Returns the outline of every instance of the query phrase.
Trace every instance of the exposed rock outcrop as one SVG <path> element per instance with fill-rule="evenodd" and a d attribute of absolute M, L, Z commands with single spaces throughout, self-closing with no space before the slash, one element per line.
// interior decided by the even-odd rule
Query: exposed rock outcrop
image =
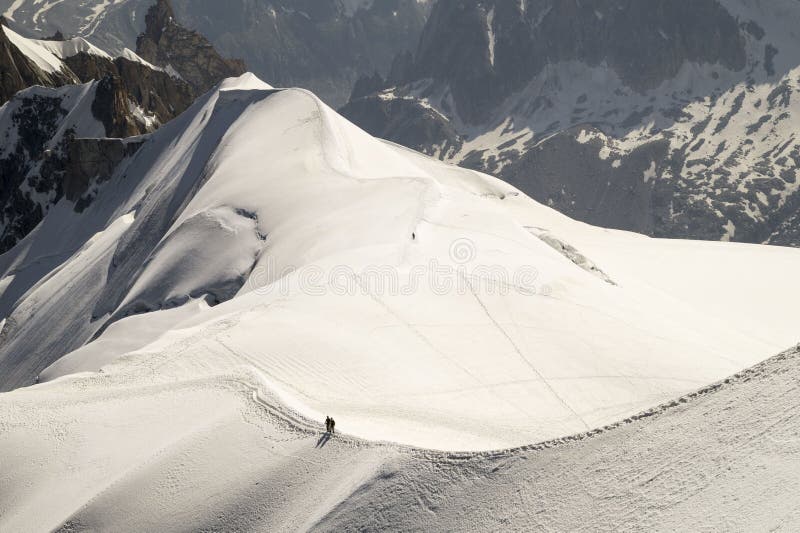
<path fill-rule="evenodd" d="M 92 106 L 92 114 L 103 123 L 107 136 L 121 138 L 137 135 L 139 131 L 139 126 L 130 109 L 130 101 L 119 77 L 108 75 L 97 83 L 96 93 Z"/>
<path fill-rule="evenodd" d="M 112 60 L 82 52 L 65 59 L 65 62 L 82 82 L 102 79 L 108 76 L 118 78 L 127 98 L 141 108 L 143 112 L 154 117 L 156 123 L 163 124 L 174 118 L 185 110 L 194 101 L 194 92 L 186 82 L 161 70 L 154 69 L 140 62 L 121 57 Z"/>
<path fill-rule="evenodd" d="M 144 143 L 144 139 L 78 138 L 69 143 L 65 166 L 64 197 L 75 204 L 75 209 L 80 212 L 92 201 L 93 195 L 90 190 L 91 185 L 99 185 L 110 179 L 118 165 L 127 157 L 133 156 Z"/>
<path fill-rule="evenodd" d="M 8 128 L 3 133 L 6 139 L 0 151 L 0 207 L 2 214 L 0 218 L 0 253 L 7 251 L 38 224 L 51 201 L 63 195 L 63 164 L 66 148 L 75 131 L 71 124 L 67 122 L 68 110 L 62 106 L 63 98 L 60 94 L 39 90 L 19 95 L 0 110 L 0 123 Z M 59 138 L 59 130 L 64 130 Z"/>
<path fill-rule="evenodd" d="M 205 93 L 223 79 L 240 75 L 247 71 L 243 61 L 223 58 L 206 38 L 197 32 L 186 29 L 176 22 L 174 12 L 168 0 L 159 0 L 148 12 L 146 18 L 146 31 L 137 39 L 137 54 L 153 64 L 173 69 L 185 80 L 189 83 L 197 94 Z"/>

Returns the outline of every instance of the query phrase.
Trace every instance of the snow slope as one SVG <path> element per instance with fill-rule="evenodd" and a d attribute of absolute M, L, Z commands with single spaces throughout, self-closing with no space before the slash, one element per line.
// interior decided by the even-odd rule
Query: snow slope
<path fill-rule="evenodd" d="M 800 265 L 798 250 L 730 244 L 655 240 L 573 222 L 488 176 L 450 166 L 367 136 L 303 90 L 273 90 L 251 75 L 228 81 L 157 133 L 98 190 L 95 202 L 80 214 L 59 203 L 34 232 L 0 260 L 4 327 L 0 354 L 1 386 L 6 389 L 32 383 L 36 374 L 49 381 L 74 372 L 95 372 L 121 358 L 162 359 L 156 380 L 208 380 L 246 366 L 255 370 L 282 401 L 313 419 L 335 412 L 349 432 L 363 437 L 442 449 L 494 449 L 558 437 L 606 424 L 740 370 L 797 341 L 792 309 L 800 290 L 791 280 Z"/>
<path fill-rule="evenodd" d="M 777 247 L 659 240 L 580 224 L 536 203 L 499 179 L 451 166 L 368 136 L 304 90 L 274 90 L 250 74 L 227 81 L 158 131 L 97 190 L 95 201 L 79 214 L 63 201 L 16 247 L 0 258 L 0 387 L 5 390 L 31 384 L 39 372 L 41 384 L 0 395 L 0 530 L 100 529 L 297 528 L 381 527 L 402 519 L 392 512 L 370 514 L 395 481 L 414 490 L 405 504 L 437 513 L 435 497 L 409 481 L 445 469 L 444 492 L 485 474 L 486 462 L 508 454 L 444 455 L 363 441 L 386 441 L 441 450 L 486 450 L 516 446 L 593 430 L 742 370 L 798 341 L 794 313 L 800 287 L 791 282 L 800 266 L 800 250 Z M 513 452 L 526 467 L 506 479 L 533 479 L 551 458 Z M 574 490 L 569 464 L 600 476 L 597 466 L 566 456 L 559 487 Z M 350 437 L 325 441 L 316 429 L 328 413 Z M 793 417 L 744 411 L 759 424 L 797 426 Z M 647 451 L 669 427 L 644 432 L 637 457 L 647 469 Z M 469 517 L 453 507 L 445 529 L 469 527 Z M 491 509 L 512 495 L 505 486 L 484 500 Z M 630 476 L 603 481 L 625 492 Z M 454 464 L 461 456 L 474 461 L 464 475 Z M 717 406 L 721 431 L 732 414 Z M 737 409 L 751 409 L 751 386 Z M 576 515 L 554 514 L 554 525 Z M 690 429 L 707 413 L 696 411 Z M 715 465 L 698 465 L 701 477 Z M 704 436 L 692 429 L 686 439 Z"/>
<path fill-rule="evenodd" d="M 82 37 L 75 37 L 61 41 L 55 40 L 43 40 L 28 38 L 23 36 L 6 26 L 4 30 L 10 40 L 23 54 L 31 59 L 39 68 L 48 73 L 52 73 L 64 71 L 69 71 L 63 60 L 81 53 L 97 56 L 110 60 L 114 58 Z M 118 57 L 141 63 L 155 70 L 163 70 L 145 61 L 131 50 L 124 48 Z"/>
<path fill-rule="evenodd" d="M 798 412 L 798 351 L 784 353 L 740 375 L 593 434 L 503 451 L 470 453 L 435 452 L 367 441 L 339 434 L 330 439 L 319 430 L 320 422 L 301 417 L 264 390 L 255 392 L 261 378 L 244 369 L 213 379 L 176 382 L 162 372 L 165 358 L 138 357 L 115 365 L 106 373 L 69 378 L 0 396 L 0 450 L 4 459 L 0 477 L 0 529 L 11 531 L 86 531 L 219 531 L 509 530 L 586 531 L 671 531 L 687 529 L 721 531 L 794 531 L 800 524 L 796 503 L 800 488 L 800 416 Z M 188 347 L 175 345 L 173 354 Z"/>

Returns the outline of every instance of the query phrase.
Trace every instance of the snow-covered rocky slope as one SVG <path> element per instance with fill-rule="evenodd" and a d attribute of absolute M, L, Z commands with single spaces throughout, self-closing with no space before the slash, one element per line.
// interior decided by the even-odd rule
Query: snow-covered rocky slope
<path fill-rule="evenodd" d="M 194 99 L 191 88 L 187 83 L 148 63 L 129 50 L 121 57 L 113 58 L 81 38 L 62 40 L 39 40 L 26 38 L 0 24 L 0 67 L 4 74 L 0 98 L 0 153 L 0 252 L 7 251 L 38 224 L 52 205 L 65 197 L 80 211 L 91 196 L 91 184 L 108 178 L 115 165 L 136 147 L 137 143 L 108 140 L 151 132 L 186 109 Z"/>
<path fill-rule="evenodd" d="M 496 174 L 538 200 L 570 216 L 593 224 L 636 231 L 654 236 L 800 245 L 800 177 L 798 171 L 800 148 L 795 133 L 800 56 L 796 22 L 800 17 L 800 4 L 792 0 L 673 0 L 584 2 L 553 0 L 511 2 L 490 0 L 441 0 L 435 6 L 414 56 L 399 57 L 389 79 L 368 82 L 341 112 L 367 131 L 461 165 Z"/>

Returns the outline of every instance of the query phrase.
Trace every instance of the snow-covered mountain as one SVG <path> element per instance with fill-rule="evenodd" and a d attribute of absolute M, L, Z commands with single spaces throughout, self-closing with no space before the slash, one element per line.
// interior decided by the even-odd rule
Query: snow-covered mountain
<path fill-rule="evenodd" d="M 111 141 L 108 137 L 124 137 L 151 132 L 186 109 L 193 100 L 192 88 L 182 80 L 148 63 L 129 50 L 116 59 L 81 38 L 57 41 L 28 39 L 0 24 L 0 43 L 3 51 L 0 61 L 4 74 L 3 105 L 0 109 L 0 228 L 0 253 L 8 250 L 38 224 L 49 208 L 65 196 L 80 210 L 83 194 L 90 194 L 91 183 L 108 177 L 115 164 L 139 144 L 134 142 Z"/>
<path fill-rule="evenodd" d="M 0 109 L 0 129 L 5 139 L 0 149 L 0 165 L 2 185 L 0 192 L 0 253 L 8 250 L 38 224 L 49 208 L 65 196 L 80 211 L 93 194 L 93 184 L 106 180 L 120 161 L 129 156 L 141 145 L 140 141 L 124 142 L 117 139 L 151 132 L 187 109 L 194 99 L 227 77 L 244 73 L 244 64 L 223 58 L 203 36 L 178 24 L 168 3 L 163 0 L 149 8 L 145 31 L 137 41 L 137 54 L 126 48 L 115 58 L 80 36 L 68 39 L 61 35 L 46 39 L 27 38 L 0 23 L 0 66 L 3 74 L 0 86 L 0 103 L 10 102 Z"/>
<path fill-rule="evenodd" d="M 492 177 L 449 165 L 367 135 L 304 89 L 275 90 L 250 74 L 226 81 L 146 139 L 136 153 L 124 159 L 77 212 L 65 198 L 52 208 L 33 232 L 0 258 L 0 388 L 18 390 L 0 395 L 0 530 L 163 529 L 340 529 L 422 524 L 438 527 L 433 515 L 442 509 L 441 529 L 464 528 L 472 517 L 485 527 L 527 527 L 531 522 L 533 487 L 516 481 L 552 475 L 561 481 L 546 490 L 554 502 L 559 489 L 577 495 L 566 472 L 586 473 L 627 494 L 629 474 L 603 476 L 596 450 L 605 443 L 632 442 L 633 472 L 646 472 L 675 445 L 717 446 L 716 434 L 728 440 L 716 453 L 741 452 L 730 479 L 704 483 L 690 496 L 665 481 L 664 497 L 700 500 L 716 487 L 742 497 L 757 489 L 732 482 L 756 449 L 737 441 L 729 421 L 749 412 L 747 432 L 796 431 L 798 418 L 781 406 L 796 391 L 791 357 L 738 381 L 728 393 L 692 400 L 672 414 L 636 418 L 657 420 L 543 455 L 527 450 L 470 454 L 422 451 L 407 445 L 446 450 L 489 450 L 586 433 L 702 387 L 767 358 L 797 341 L 795 313 L 800 286 L 788 282 L 800 267 L 800 250 L 739 244 L 655 239 L 575 222 Z M 715 463 L 708 458 L 673 463 L 704 479 Z M 326 414 L 333 414 L 343 435 L 326 436 L 317 430 Z M 485 499 L 438 497 L 485 484 Z M 539 518 L 557 528 L 579 515 L 551 511 Z M 496 508 L 515 494 L 522 505 L 516 519 Z M 709 505 L 691 507 L 699 520 L 722 519 Z M 775 380 L 776 386 L 756 395 L 753 378 Z M 625 519 L 625 515 L 596 512 L 596 525 Z M 670 441 L 681 420 L 696 428 Z M 390 492 L 402 507 L 381 511 Z M 561 476 L 541 470 L 559 461 Z M 627 507 L 649 503 L 634 497 Z M 470 514 L 456 510 L 469 500 Z M 759 479 L 778 474 L 771 466 Z"/>
<path fill-rule="evenodd" d="M 434 8 L 414 55 L 398 56 L 389 78 L 362 80 L 342 114 L 373 133 L 452 162 L 496 174 L 537 199 L 569 215 L 591 223 L 661 236 L 800 245 L 798 160 L 800 147 L 795 138 L 800 57 L 796 22 L 800 17 L 800 4 L 793 0 L 594 1 L 530 0 L 515 2 L 484 0 L 440 0 Z"/>
<path fill-rule="evenodd" d="M 787 283 L 800 262 L 800 250 L 661 240 L 585 226 L 532 201 L 507 184 L 474 172 L 453 167 L 369 137 L 302 90 L 273 90 L 250 75 L 227 82 L 148 138 L 134 156 L 124 160 L 77 212 L 67 200 L 57 203 L 36 229 L 0 260 L 3 276 L 0 312 L 6 320 L 0 354 L 4 390 L 77 371 L 95 371 L 123 355 L 166 337 L 210 358 L 188 363 L 187 375 L 224 372 L 250 363 L 310 413 L 337 410 L 357 434 L 431 446 L 492 448 L 559 436 L 609 422 L 759 361 L 796 340 L 791 308 L 800 288 Z M 436 278 L 437 266 L 451 277 Z M 437 408 L 418 417 L 434 400 Z"/>
<path fill-rule="evenodd" d="M 183 25 L 208 37 L 222 54 L 229 57 L 241 57 L 253 72 L 284 86 L 302 86 L 313 90 L 326 100 L 337 105 L 345 103 L 355 80 L 361 75 L 377 71 L 385 75 L 394 55 L 415 46 L 432 3 L 426 0 L 230 0 L 170 0 L 177 19 Z M 0 12 L 19 26 L 40 34 L 51 34 L 58 30 L 66 34 L 87 37 L 106 50 L 118 52 L 125 48 L 135 49 L 138 36 L 145 30 L 147 12 L 157 0 L 54 0 L 43 3 L 38 0 L 0 0 Z"/>

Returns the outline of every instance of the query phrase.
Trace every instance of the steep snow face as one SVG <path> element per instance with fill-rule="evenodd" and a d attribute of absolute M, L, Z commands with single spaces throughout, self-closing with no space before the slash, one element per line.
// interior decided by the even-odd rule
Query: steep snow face
<path fill-rule="evenodd" d="M 57 205 L 33 233 L 0 260 L 4 326 L 0 368 L 4 389 L 31 383 L 38 372 L 42 381 L 58 380 L 68 374 L 100 371 L 123 381 L 142 371 L 156 382 L 187 383 L 246 373 L 245 382 L 267 389 L 296 410 L 316 420 L 331 412 L 348 431 L 363 437 L 445 449 L 486 449 L 516 445 L 592 429 L 742 369 L 797 340 L 792 308 L 800 294 L 797 284 L 787 284 L 800 266 L 800 250 L 732 244 L 657 240 L 579 224 L 525 197 L 509 185 L 479 173 L 454 167 L 370 137 L 303 90 L 274 90 L 251 75 L 227 81 L 159 131 L 97 191 L 96 200 L 81 214 Z"/>
<path fill-rule="evenodd" d="M 107 59 L 111 59 L 110 55 L 92 44 L 83 38 L 78 37 L 62 41 L 36 40 L 28 40 L 37 46 L 47 50 L 56 56 L 63 59 L 69 57 L 82 53 L 98 56 Z"/>
<path fill-rule="evenodd" d="M 46 73 L 53 73 L 65 71 L 69 71 L 69 67 L 65 65 L 64 60 L 82 53 L 110 60 L 115 59 L 106 52 L 82 37 L 77 37 L 61 41 L 57 40 L 44 40 L 27 38 L 5 26 L 4 31 L 12 43 L 27 57 Z M 133 61 L 140 63 L 154 70 L 163 70 L 145 61 L 134 52 L 125 47 L 118 56 Z"/>
<path fill-rule="evenodd" d="M 56 56 L 52 47 L 42 46 L 41 41 L 25 38 L 20 35 L 9 28 L 4 27 L 4 31 L 10 40 L 25 56 L 29 58 L 41 69 L 45 72 L 50 73 L 59 72 L 64 67 L 60 57 Z"/>

